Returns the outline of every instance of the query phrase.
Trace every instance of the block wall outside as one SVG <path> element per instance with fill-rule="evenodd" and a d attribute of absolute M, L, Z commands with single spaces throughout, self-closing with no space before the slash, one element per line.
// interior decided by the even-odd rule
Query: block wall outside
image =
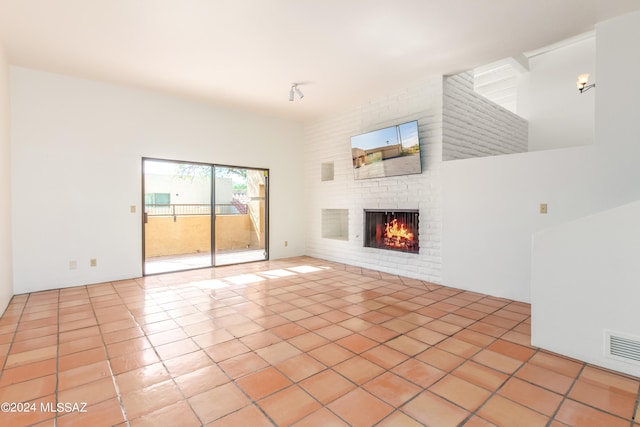
<path fill-rule="evenodd" d="M 528 121 L 473 91 L 473 72 L 466 72 L 444 78 L 443 129 L 443 161 L 507 154 L 528 152 Z"/>
<path fill-rule="evenodd" d="M 306 209 L 307 226 L 305 231 L 307 239 L 306 253 L 311 256 L 438 283 L 441 279 L 441 207 L 440 168 L 442 160 L 442 77 L 438 76 L 413 86 L 370 101 L 342 112 L 305 124 L 304 151 L 305 165 L 305 201 L 298 207 Z M 418 120 L 422 167 L 422 174 L 372 179 L 355 180 L 352 164 L 350 136 L 413 120 Z M 420 254 L 412 254 L 363 247 L 364 209 L 420 209 Z M 347 239 L 322 237 L 322 209 L 348 210 L 348 228 Z M 333 179 L 323 181 L 323 165 L 333 163 Z"/>
<path fill-rule="evenodd" d="M 211 218 L 208 214 L 198 216 L 178 216 L 175 223 L 172 216 L 149 217 L 148 222 L 145 226 L 145 251 L 146 257 L 151 257 L 203 253 L 209 253 L 211 249 L 210 241 L 211 237 Z M 216 251 L 243 249 L 252 247 L 252 237 L 255 233 L 249 215 L 217 215 L 216 220 Z"/>

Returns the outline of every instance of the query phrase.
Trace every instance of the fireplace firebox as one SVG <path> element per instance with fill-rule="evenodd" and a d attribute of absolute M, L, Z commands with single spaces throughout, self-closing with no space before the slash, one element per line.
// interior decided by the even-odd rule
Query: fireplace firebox
<path fill-rule="evenodd" d="M 414 253 L 419 253 L 419 210 L 397 210 L 393 211 L 381 210 L 365 210 L 364 246 L 368 247 Z"/>

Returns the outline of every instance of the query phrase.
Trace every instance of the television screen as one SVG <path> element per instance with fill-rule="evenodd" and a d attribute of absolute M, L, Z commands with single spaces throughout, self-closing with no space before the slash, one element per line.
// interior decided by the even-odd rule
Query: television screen
<path fill-rule="evenodd" d="M 418 135 L 418 124 L 416 120 L 351 137 L 352 154 L 353 166 L 356 180 L 361 179 L 386 177 L 399 175 L 418 174 L 422 172 L 420 156 L 420 147 Z"/>

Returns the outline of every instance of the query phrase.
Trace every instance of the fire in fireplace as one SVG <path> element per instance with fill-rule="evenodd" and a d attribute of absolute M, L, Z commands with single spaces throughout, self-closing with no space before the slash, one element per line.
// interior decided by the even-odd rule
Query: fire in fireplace
<path fill-rule="evenodd" d="M 368 247 L 400 251 L 412 253 L 419 253 L 419 212 L 415 210 L 383 211 L 384 210 L 365 210 L 364 246 Z"/>

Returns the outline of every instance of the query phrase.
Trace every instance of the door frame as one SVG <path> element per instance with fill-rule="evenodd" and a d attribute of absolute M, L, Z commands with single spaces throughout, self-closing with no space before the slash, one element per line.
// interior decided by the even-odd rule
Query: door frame
<path fill-rule="evenodd" d="M 214 172 L 212 180 L 212 185 L 214 188 L 212 191 L 212 217 L 211 231 L 212 245 L 211 249 L 212 257 L 212 263 L 213 267 L 221 267 L 269 260 L 269 184 L 270 170 L 266 168 L 231 165 L 219 164 L 211 164 Z M 243 261 L 220 265 L 216 264 L 215 235 L 215 224 L 217 213 L 215 213 L 215 167 L 234 169 L 242 169 L 258 171 L 263 171 L 265 174 L 265 210 L 264 214 L 265 226 L 264 251 L 265 255 L 264 259 L 257 260 Z"/>

